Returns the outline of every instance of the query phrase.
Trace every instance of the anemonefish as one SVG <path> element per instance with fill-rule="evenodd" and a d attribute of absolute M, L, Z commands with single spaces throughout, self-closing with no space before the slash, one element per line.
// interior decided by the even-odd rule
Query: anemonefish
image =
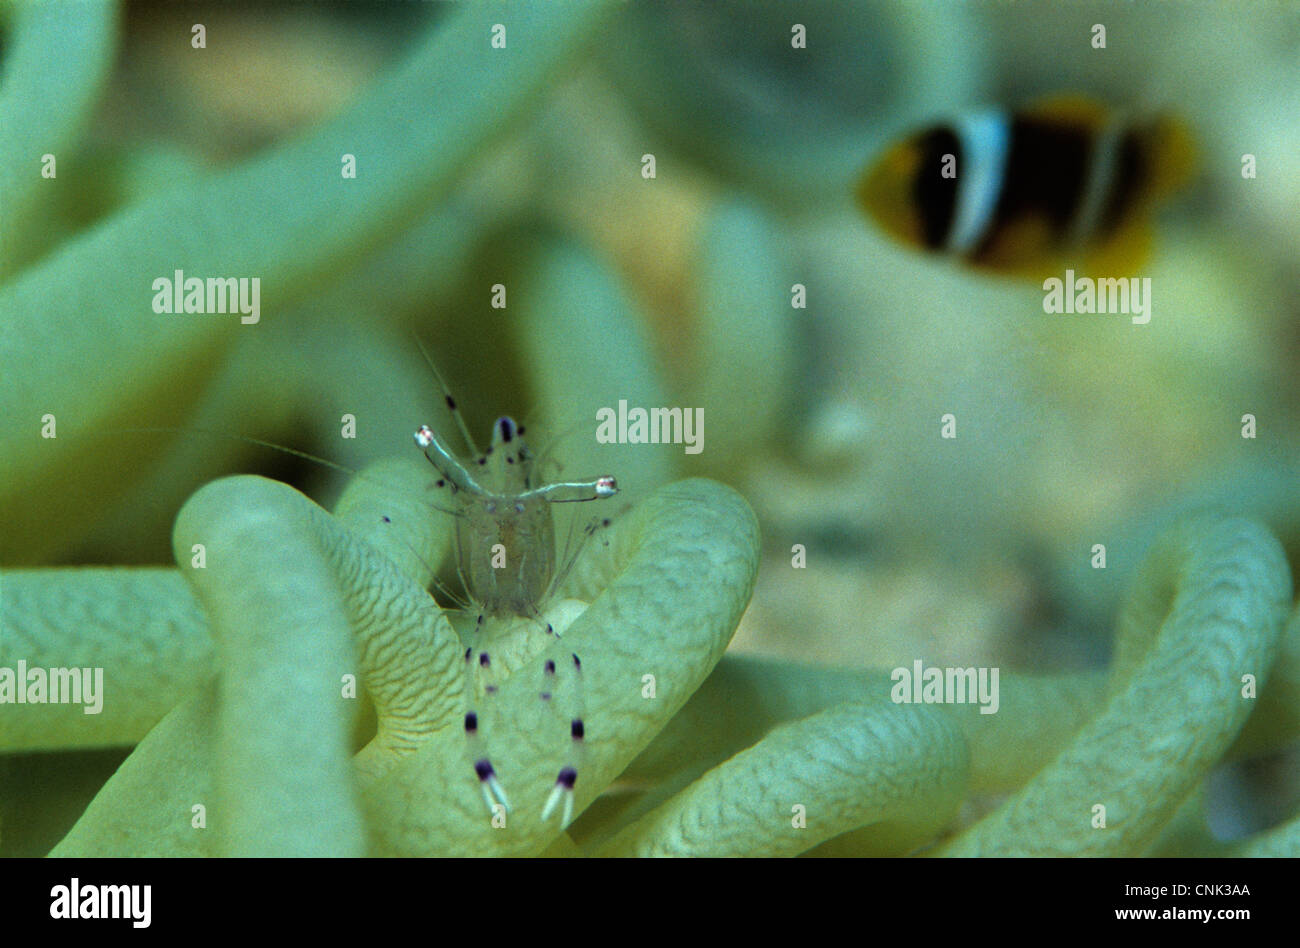
<path fill-rule="evenodd" d="M 1160 200 L 1178 189 L 1189 177 L 1193 161 L 1190 136 L 1178 121 L 1164 116 L 1144 121 L 1123 117 L 1084 97 L 1058 97 L 1024 110 L 987 110 L 927 129 L 887 148 L 861 177 L 855 194 L 861 207 L 886 233 L 912 246 L 947 254 L 991 271 L 1030 276 L 1058 273 L 1066 266 L 1098 275 L 1128 275 L 1143 263 L 1149 246 L 1151 210 Z"/>

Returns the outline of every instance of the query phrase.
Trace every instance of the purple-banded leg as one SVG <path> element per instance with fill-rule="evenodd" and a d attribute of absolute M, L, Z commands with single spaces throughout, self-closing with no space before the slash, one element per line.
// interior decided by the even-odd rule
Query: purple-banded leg
<path fill-rule="evenodd" d="M 492 706 L 496 690 L 495 677 L 492 671 L 490 654 L 485 651 L 476 653 L 472 647 L 465 650 L 466 667 L 464 680 L 465 708 L 464 726 L 471 759 L 484 801 L 490 815 L 495 816 L 495 807 L 499 804 L 508 814 L 511 810 L 508 798 L 492 763 L 487 739 L 483 733 L 487 722 L 481 716 L 478 710 L 478 698 L 481 691 L 484 709 Z"/>
<path fill-rule="evenodd" d="M 542 819 L 547 820 L 562 803 L 561 829 L 567 828 L 572 819 L 574 806 L 574 789 L 584 757 L 586 730 L 584 719 L 585 707 L 581 660 L 576 654 L 572 654 L 570 671 L 571 687 L 566 690 L 572 699 L 569 719 L 569 735 L 564 764 L 558 772 L 555 784 L 543 809 Z M 554 664 L 548 662 L 545 672 L 550 679 L 555 679 Z"/>

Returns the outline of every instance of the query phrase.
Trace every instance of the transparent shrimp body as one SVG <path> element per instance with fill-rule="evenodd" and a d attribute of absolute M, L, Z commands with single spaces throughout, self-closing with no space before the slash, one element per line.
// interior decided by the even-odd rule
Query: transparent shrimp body
<path fill-rule="evenodd" d="M 486 617 L 513 615 L 536 617 L 556 578 L 555 532 L 550 504 L 605 499 L 618 492 L 616 478 L 607 475 L 590 482 L 567 482 L 538 486 L 533 485 L 533 456 L 523 439 L 523 429 L 508 417 L 502 417 L 493 425 L 493 439 L 488 451 L 478 457 L 475 467 L 462 466 L 426 425 L 418 430 L 414 437 L 455 497 L 457 560 L 467 591 Z"/>
<path fill-rule="evenodd" d="M 555 569 L 555 528 L 548 500 L 531 494 L 533 458 L 512 419 L 504 416 L 494 424 L 492 443 L 483 459 L 481 483 L 487 496 L 459 494 L 455 535 L 457 558 L 468 592 L 489 618 L 510 615 L 534 616 L 549 592 Z"/>

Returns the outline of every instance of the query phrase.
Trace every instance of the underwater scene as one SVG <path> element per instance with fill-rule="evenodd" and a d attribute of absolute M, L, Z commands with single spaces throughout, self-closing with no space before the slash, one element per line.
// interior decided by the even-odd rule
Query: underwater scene
<path fill-rule="evenodd" d="M 672 0 L 476 3 L 0 0 L 0 856 L 1103 856 L 1300 856 L 1300 617 L 1293 588 L 1300 528 L 1300 3 Z"/>

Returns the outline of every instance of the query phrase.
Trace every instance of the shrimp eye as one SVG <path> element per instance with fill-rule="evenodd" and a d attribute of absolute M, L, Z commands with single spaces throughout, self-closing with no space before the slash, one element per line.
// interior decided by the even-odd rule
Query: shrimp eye
<path fill-rule="evenodd" d="M 510 417 L 501 417 L 497 422 L 497 426 L 503 443 L 508 443 L 512 441 L 518 428 Z"/>

